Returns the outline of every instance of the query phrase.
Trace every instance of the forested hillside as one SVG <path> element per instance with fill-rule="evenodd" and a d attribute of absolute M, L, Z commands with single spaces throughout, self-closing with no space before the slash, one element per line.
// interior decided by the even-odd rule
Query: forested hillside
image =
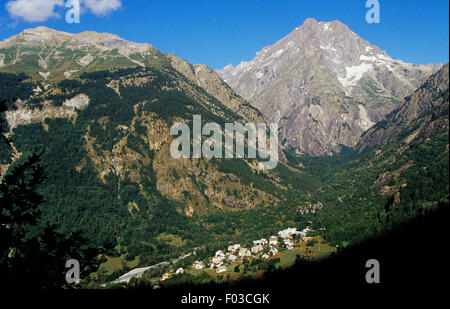
<path fill-rule="evenodd" d="M 373 148 L 369 148 L 360 155 L 350 152 L 330 159 L 312 158 L 302 160 L 310 172 L 319 177 L 325 185 L 315 197 L 324 203 L 325 207 L 312 219 L 316 227 L 324 228 L 322 233 L 328 241 L 342 246 L 382 233 L 402 222 L 410 220 L 435 206 L 440 202 L 448 202 L 449 196 L 449 118 L 448 63 L 440 71 L 435 74 L 410 98 L 406 99 L 403 105 L 388 118 L 391 123 L 383 130 L 382 126 L 385 121 L 379 123 L 367 134 L 375 136 L 387 130 L 390 137 L 384 143 Z M 424 107 L 417 110 L 410 105 L 414 101 Z M 401 113 L 408 113 L 409 120 L 405 122 Z M 393 127 L 399 132 L 392 135 Z M 318 174 L 315 169 L 322 170 Z"/>
<path fill-rule="evenodd" d="M 168 129 L 175 119 L 184 119 L 189 122 L 193 114 L 201 114 L 205 122 L 213 121 L 218 123 L 242 121 L 242 118 L 227 108 L 206 92 L 192 84 L 169 66 L 162 70 L 140 68 L 103 71 L 83 74 L 79 79 L 65 80 L 37 93 L 22 94 L 22 105 L 7 105 L 3 114 L 13 128 L 5 144 L 5 163 L 10 163 L 12 150 L 8 143 L 16 148 L 17 154 L 34 153 L 40 156 L 45 177 L 38 189 L 45 199 L 41 206 L 44 219 L 56 225 L 63 234 L 82 229 L 84 236 L 97 246 L 116 245 L 118 255 L 125 254 L 129 261 L 138 256 L 140 264 L 148 264 L 179 255 L 199 246 L 206 246 L 213 250 L 233 240 L 243 242 L 272 233 L 289 226 L 307 226 L 296 207 L 302 202 L 308 202 L 311 194 L 319 188 L 319 183 L 304 172 L 282 163 L 272 172 L 258 172 L 250 160 L 185 160 L 180 163 L 170 157 Z M 89 104 L 74 109 L 66 103 L 81 94 L 89 98 Z M 16 76 L 18 85 L 25 87 L 33 82 L 24 76 Z M 13 97 L 15 102 L 20 98 L 6 91 L 4 98 Z M 51 111 L 50 116 L 38 114 L 34 111 Z M 31 119 L 21 117 L 31 112 Z"/>

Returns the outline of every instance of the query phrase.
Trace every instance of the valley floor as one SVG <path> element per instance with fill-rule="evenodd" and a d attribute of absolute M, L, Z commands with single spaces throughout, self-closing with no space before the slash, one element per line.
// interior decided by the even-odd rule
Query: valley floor
<path fill-rule="evenodd" d="M 336 247 L 331 246 L 325 242 L 323 238 L 319 236 L 307 237 L 308 241 L 304 240 L 295 241 L 295 246 L 289 249 L 283 248 L 276 254 L 264 259 L 268 264 L 273 263 L 276 269 L 288 269 L 293 266 L 299 257 L 313 261 L 317 261 L 328 257 L 334 252 L 336 252 Z M 259 269 L 258 265 L 247 272 L 244 263 L 252 264 L 254 262 L 262 261 L 261 254 L 258 256 L 253 256 L 222 264 L 226 267 L 220 272 L 217 267 L 209 268 L 197 269 L 190 267 L 183 271 L 183 275 L 190 275 L 197 278 L 205 275 L 208 276 L 211 282 L 216 282 L 225 279 L 231 281 L 239 280 L 243 275 L 247 275 L 255 279 L 262 278 L 266 271 Z M 111 285 L 122 285 L 126 287 L 133 278 L 142 278 L 147 270 L 158 268 L 163 265 L 169 265 L 174 264 L 191 255 L 191 253 L 170 262 L 162 262 L 152 266 L 135 268 L 110 283 L 101 285 L 104 287 Z M 177 274 L 174 269 L 170 269 L 167 273 L 162 276 L 147 277 L 146 280 L 155 286 Z M 103 265 L 103 269 L 114 269 L 120 267 L 124 261 L 123 257 L 115 258 L 107 257 L 107 261 Z M 136 265 L 136 260 L 126 264 L 127 266 Z M 207 259 L 204 264 L 206 264 L 211 259 Z"/>

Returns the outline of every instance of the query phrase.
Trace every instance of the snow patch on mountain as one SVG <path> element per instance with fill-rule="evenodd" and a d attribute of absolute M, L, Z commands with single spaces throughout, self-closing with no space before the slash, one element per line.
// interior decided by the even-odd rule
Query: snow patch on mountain
<path fill-rule="evenodd" d="M 362 63 L 361 65 L 349 67 L 345 67 L 346 71 L 346 76 L 342 78 L 343 77 L 338 77 L 339 80 L 342 85 L 346 88 L 356 85 L 357 82 L 362 78 L 364 74 L 371 70 L 372 70 L 373 66 L 372 64 Z"/>
<path fill-rule="evenodd" d="M 337 53 L 337 49 L 333 47 L 330 44 L 326 46 L 320 45 L 319 46 L 321 49 L 330 51 L 335 53 L 336 51 Z"/>
<path fill-rule="evenodd" d="M 378 58 L 374 56 L 369 56 L 361 55 L 360 58 L 360 60 L 365 61 L 369 61 L 374 62 L 378 60 Z"/>
<path fill-rule="evenodd" d="M 392 61 L 392 58 L 389 57 L 382 54 L 378 54 L 377 57 L 380 59 L 388 61 Z"/>
<path fill-rule="evenodd" d="M 278 50 L 278 51 L 274 53 L 272 57 L 277 58 L 278 58 L 283 54 L 285 50 L 283 49 L 282 49 Z"/>

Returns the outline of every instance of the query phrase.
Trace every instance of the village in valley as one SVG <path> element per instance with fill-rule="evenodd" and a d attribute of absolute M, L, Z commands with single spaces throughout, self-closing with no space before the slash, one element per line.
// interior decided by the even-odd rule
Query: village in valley
<path fill-rule="evenodd" d="M 247 277 L 259 278 L 269 271 L 281 268 L 288 268 L 294 264 L 298 257 L 310 259 L 318 259 L 328 257 L 331 253 L 336 251 L 336 247 L 330 245 L 309 226 L 300 231 L 295 228 L 288 228 L 280 231 L 268 237 L 240 244 L 230 242 L 227 246 L 209 254 L 201 252 L 205 248 L 198 247 L 192 252 L 179 257 L 171 261 L 164 261 L 151 266 L 135 268 L 113 281 L 101 285 L 101 287 L 113 286 L 115 285 L 119 287 L 136 286 L 138 280 L 150 283 L 153 288 L 169 284 L 174 280 L 178 282 L 197 278 L 201 281 L 222 280 L 236 280 Z"/>
<path fill-rule="evenodd" d="M 268 239 L 264 238 L 253 241 L 253 246 L 247 248 L 239 244 L 231 244 L 226 248 L 217 251 L 214 257 L 199 261 L 194 261 L 191 266 L 185 269 L 181 268 L 167 272 L 158 280 L 163 281 L 170 279 L 174 275 L 178 275 L 186 273 L 193 273 L 205 270 L 212 271 L 218 274 L 222 274 L 234 269 L 234 273 L 243 264 L 247 261 L 254 260 L 264 260 L 275 259 L 280 256 L 284 252 L 300 250 L 300 246 L 304 248 L 317 242 L 317 238 L 308 236 L 312 229 L 308 227 L 299 232 L 296 228 L 289 228 L 278 232 L 278 234 L 270 236 Z"/>

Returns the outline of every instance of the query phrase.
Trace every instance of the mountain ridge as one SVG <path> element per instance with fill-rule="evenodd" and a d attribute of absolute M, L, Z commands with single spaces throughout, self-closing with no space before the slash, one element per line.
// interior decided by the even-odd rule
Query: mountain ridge
<path fill-rule="evenodd" d="M 250 62 L 242 62 L 236 67 L 230 65 L 217 72 L 236 92 L 260 110 L 271 121 L 280 123 L 282 137 L 285 145 L 292 148 L 298 152 L 316 155 L 329 154 L 340 150 L 341 146 L 354 147 L 362 133 L 381 120 L 406 96 L 416 90 L 427 77 L 434 72 L 431 66 L 409 64 L 390 58 L 387 53 L 354 33 L 344 24 L 338 21 L 322 22 L 309 18 L 300 26 L 274 44 L 263 48 Z"/>
<path fill-rule="evenodd" d="M 428 78 L 419 89 L 409 96 L 404 99 L 401 105 L 389 114 L 383 122 L 379 123 L 363 134 L 355 149 L 360 152 L 368 148 L 372 148 L 378 145 L 384 144 L 389 140 L 395 136 L 401 131 L 415 122 L 419 122 L 418 127 L 414 133 L 407 138 L 410 142 L 423 135 L 425 131 L 429 130 L 430 126 L 435 126 L 441 130 L 448 130 L 448 120 L 440 114 L 444 114 L 446 108 L 448 117 L 448 100 L 449 78 L 449 63 L 447 63 L 437 72 Z"/>
<path fill-rule="evenodd" d="M 0 68 L 0 72 L 31 73 L 32 78 L 19 83 L 25 83 L 29 89 L 23 96 L 13 98 L 4 114 L 8 128 L 4 137 L 13 138 L 16 131 L 28 126 L 42 124 L 47 131 L 50 119 L 66 119 L 75 124 L 80 115 L 91 109 L 92 104 L 100 104 L 92 87 L 94 83 L 113 102 L 119 97 L 126 102 L 134 97 L 145 98 L 141 91 L 149 90 L 148 96 L 156 95 L 153 101 L 162 100 L 166 105 L 156 115 L 143 112 L 149 105 L 148 101 L 133 102 L 133 119 L 124 123 L 108 117 L 93 120 L 86 127 L 87 133 L 82 137 L 86 156 L 75 168 L 79 173 L 91 163 L 101 182 L 107 183 L 110 176 L 115 175 L 139 184 L 142 179 L 140 173 L 151 165 L 155 168 L 156 189 L 166 198 L 180 202 L 184 201 L 186 205 L 177 209 L 189 216 L 206 213 L 208 204 L 234 211 L 252 205 L 259 199 L 264 205 L 270 202 L 276 204 L 279 199 L 255 189 L 252 181 L 241 187 L 238 176 L 227 177 L 228 172 L 217 171 L 218 164 L 203 164 L 203 160 L 179 161 L 170 158 L 168 147 L 171 116 L 172 112 L 181 120 L 191 121 L 183 115 L 202 109 L 206 116 L 204 120 L 216 118 L 217 122 L 236 121 L 267 123 L 267 119 L 255 108 L 234 93 L 232 89 L 222 81 L 216 72 L 204 65 L 193 65 L 172 54 L 163 54 L 150 45 L 131 43 L 115 35 L 90 32 L 70 34 L 43 27 L 27 30 L 0 43 L 0 54 L 4 54 L 13 46 L 15 58 L 11 57 Z M 222 177 L 222 184 L 229 183 L 235 194 L 230 198 L 225 195 L 225 188 L 218 191 L 190 178 L 201 177 L 203 182 L 210 183 Z M 117 58 L 128 57 L 136 46 L 143 50 L 146 63 L 118 63 Z M 99 151 L 98 143 L 103 139 L 94 135 L 99 133 L 99 124 L 104 135 L 123 136 Z M 49 66 L 47 75 L 43 76 L 39 70 L 43 67 L 42 59 L 56 62 Z M 144 144 L 138 152 L 127 143 L 138 144 L 150 140 L 150 153 Z M 255 173 L 257 169 L 252 162 L 246 162 L 240 169 Z M 7 153 L 1 167 L 2 175 L 10 164 Z M 95 62 L 104 57 L 113 60 L 99 67 Z M 61 68 L 73 70 L 73 74 L 61 76 Z M 285 189 L 275 177 L 268 182 Z M 280 146 L 279 151 L 279 161 L 287 161 Z M 69 53 L 63 57 L 58 55 L 60 48 Z M 203 171 L 205 175 L 196 174 L 194 165 Z M 40 56 L 31 60 L 23 58 L 31 54 Z M 118 107 L 111 103 L 111 109 L 124 109 L 129 107 Z M 78 63 L 90 55 L 89 63 Z M 249 188 L 239 197 L 240 188 Z M 13 151 L 16 157 L 24 151 Z M 113 121 L 118 127 L 108 127 Z M 175 102 L 168 102 L 171 95 Z M 130 205 L 130 211 L 138 206 Z M 177 110 L 165 111 L 172 109 L 177 106 Z M 193 196 L 187 197 L 188 191 Z M 219 199 L 219 204 L 213 201 Z M 184 195 L 179 190 L 185 191 Z"/>
<path fill-rule="evenodd" d="M 27 29 L 20 33 L 0 42 L 0 70 L 9 73 L 21 72 L 26 73 L 35 79 L 50 83 L 81 75 L 84 72 L 89 72 L 113 68 L 119 68 L 142 67 L 163 64 L 162 54 L 149 44 L 143 43 L 134 43 L 126 40 L 114 34 L 106 33 L 98 33 L 94 31 L 86 31 L 75 34 L 60 31 L 41 26 L 36 28 Z"/>

